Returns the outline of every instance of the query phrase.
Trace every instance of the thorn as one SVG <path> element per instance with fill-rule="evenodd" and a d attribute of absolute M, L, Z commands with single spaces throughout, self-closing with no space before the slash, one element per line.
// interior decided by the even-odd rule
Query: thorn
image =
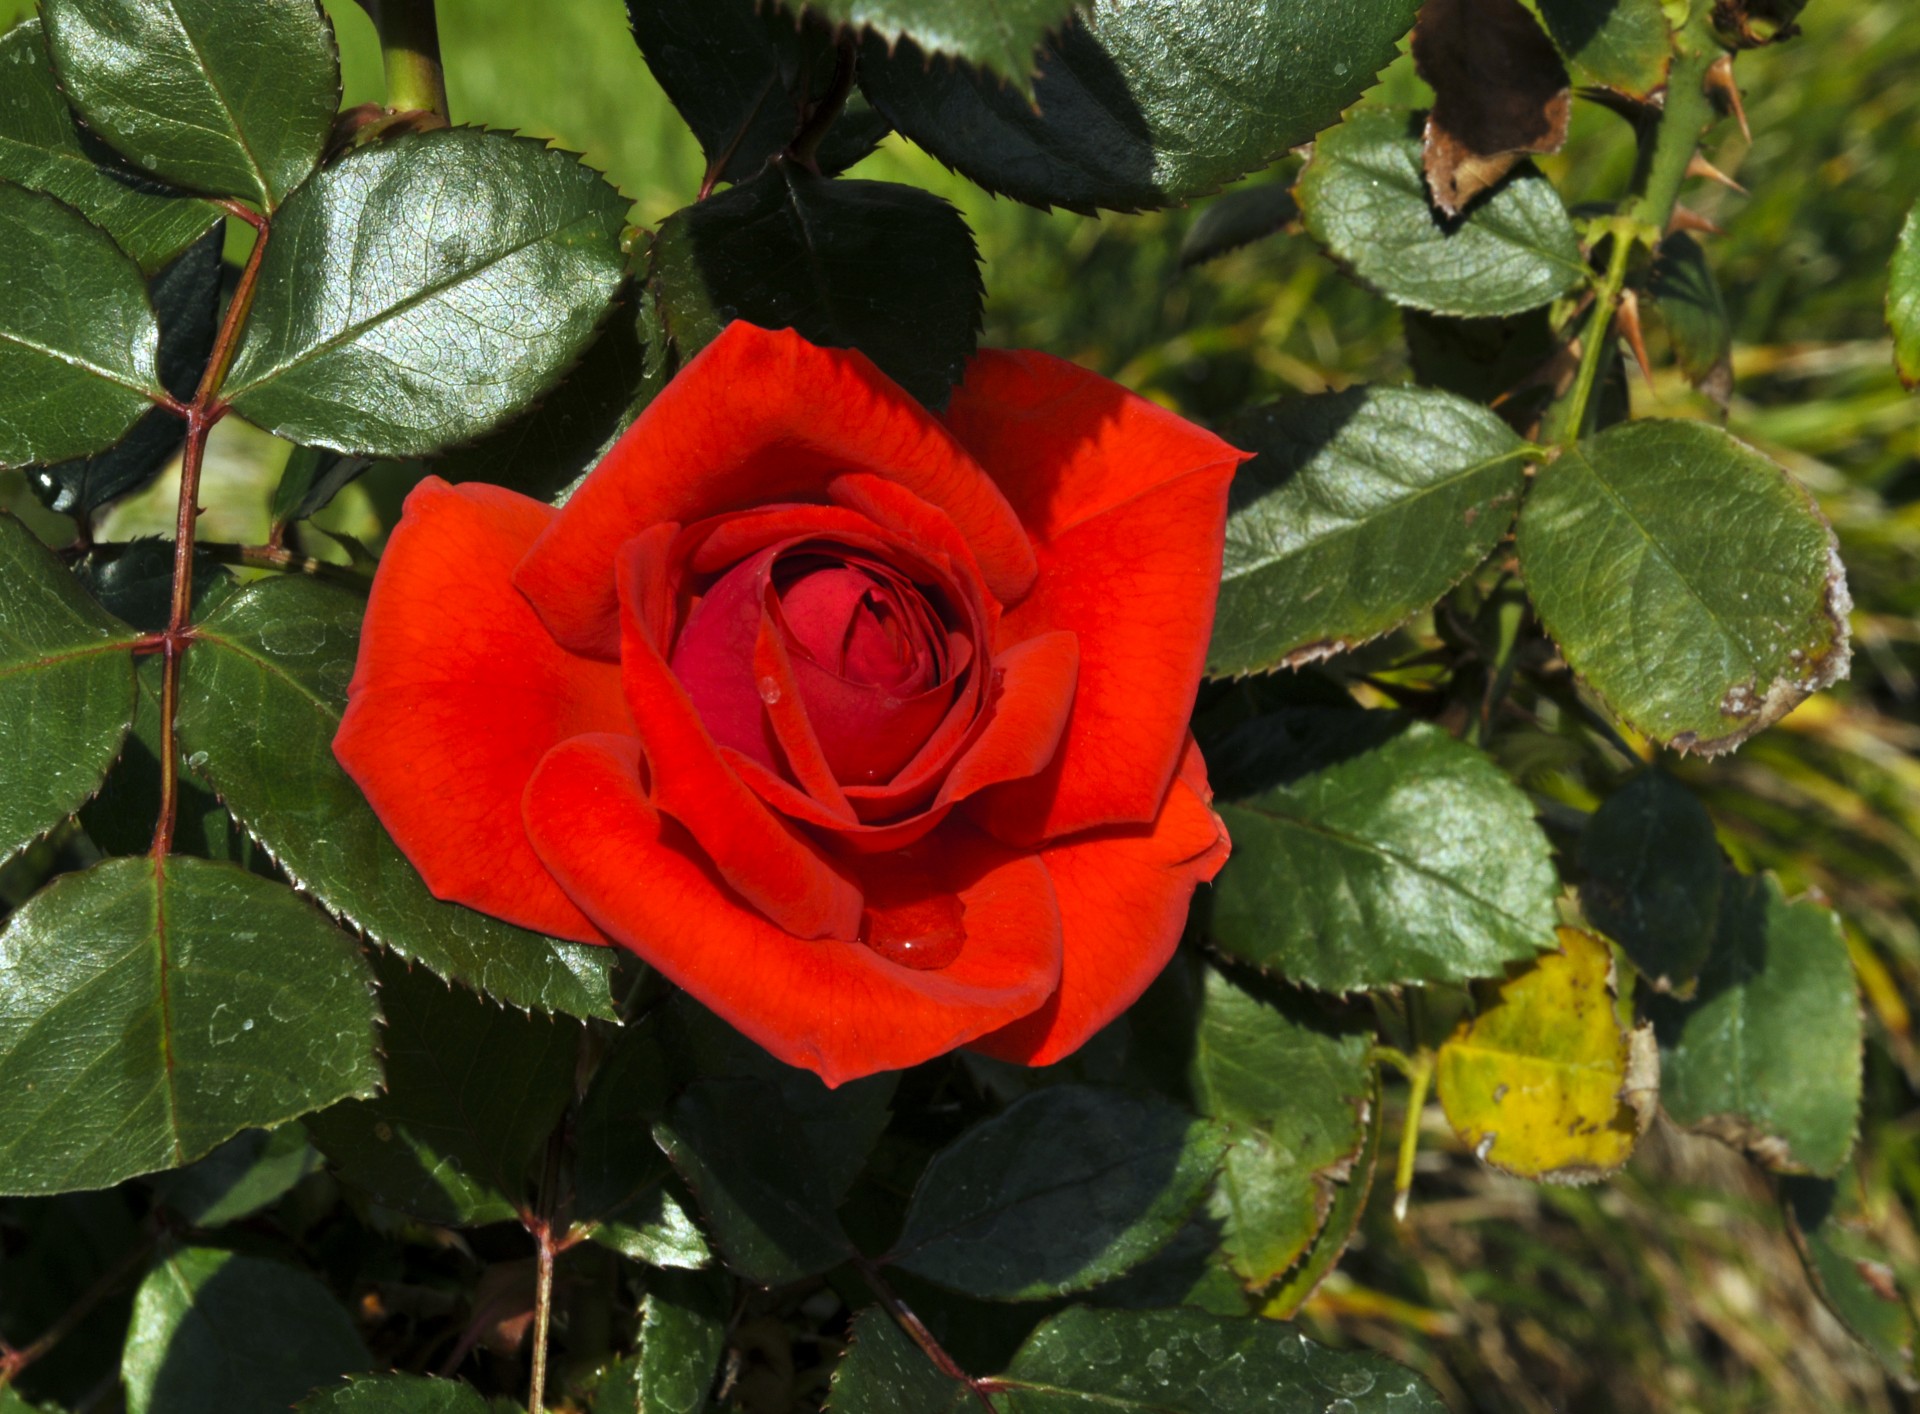
<path fill-rule="evenodd" d="M 1653 377 L 1644 341 L 1637 291 L 1627 289 L 1622 291 L 1615 316 L 1615 323 L 1620 333 L 1625 336 L 1633 353 L 1643 379 L 1649 389 L 1653 388 Z"/>
<path fill-rule="evenodd" d="M 1718 90 L 1737 120 L 1745 140 L 1751 143 L 1752 134 L 1744 109 L 1739 89 L 1733 75 L 1732 58 L 1731 53 L 1724 53 L 1708 68 L 1706 80 L 1709 91 Z"/>
<path fill-rule="evenodd" d="M 1705 178 L 1741 195 L 1748 195 L 1748 189 L 1718 168 L 1697 151 L 1690 160 L 1687 170 L 1686 176 Z"/>
<path fill-rule="evenodd" d="M 1683 206 L 1676 205 L 1666 233 L 1683 230 L 1718 236 L 1726 234 L 1723 229 L 1707 218 Z"/>

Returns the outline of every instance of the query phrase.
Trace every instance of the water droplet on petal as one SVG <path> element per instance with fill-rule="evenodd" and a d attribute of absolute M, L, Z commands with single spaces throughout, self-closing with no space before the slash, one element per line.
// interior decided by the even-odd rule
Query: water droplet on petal
<path fill-rule="evenodd" d="M 917 970 L 936 970 L 953 964 L 966 942 L 962 904 L 948 885 L 906 856 L 893 859 L 885 872 L 867 878 L 867 898 L 859 939 L 888 961 Z"/>
<path fill-rule="evenodd" d="M 776 704 L 781 700 L 782 694 L 780 686 L 772 676 L 763 676 L 757 681 L 758 693 L 762 701 L 770 706 Z"/>

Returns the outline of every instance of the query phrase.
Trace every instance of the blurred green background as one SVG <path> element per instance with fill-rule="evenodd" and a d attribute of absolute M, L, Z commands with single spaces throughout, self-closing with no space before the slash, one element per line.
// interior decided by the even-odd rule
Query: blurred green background
<path fill-rule="evenodd" d="M 1920 1268 L 1910 1215 L 1920 1208 L 1920 1070 L 1909 1015 L 1920 994 L 1920 635 L 1920 402 L 1897 385 L 1881 320 L 1886 267 L 1903 215 L 1920 193 L 1920 52 L 1914 0 L 1815 1 L 1803 16 L 1804 38 L 1738 60 L 1753 140 L 1723 122 L 1708 150 L 1751 194 L 1695 183 L 1686 201 L 1725 232 L 1707 241 L 1738 333 L 1730 428 L 1783 461 L 1812 488 L 1839 531 L 1856 601 L 1856 676 L 1725 762 L 1681 768 L 1714 810 L 1726 846 L 1744 866 L 1778 868 L 1790 889 L 1822 888 L 1848 918 L 1871 1022 L 1864 1181 L 1895 1266 L 1911 1280 Z M 1435 1123 L 1408 1223 L 1396 1225 L 1377 1195 L 1360 1243 L 1305 1315 L 1324 1338 L 1373 1344 L 1428 1371 L 1458 1408 L 1496 1411 L 1818 1411 L 1907 1407 L 1811 1297 L 1765 1182 L 1718 1146 L 1658 1131 L 1623 1178 L 1594 1190 L 1543 1190 L 1486 1174 Z M 985 265 L 987 343 L 1040 347 L 1085 363 L 1204 421 L 1276 395 L 1408 377 L 1398 313 L 1348 281 L 1300 235 L 1278 235 L 1191 270 L 1180 266 L 1181 241 L 1198 210 L 1094 219 L 1037 211 L 986 196 L 895 138 L 851 175 L 920 184 L 955 201 L 977 234 Z M 704 164 L 628 38 L 622 0 L 439 0 L 452 117 L 547 136 L 609 173 L 648 226 L 694 197 Z M 231 420 L 218 428 L 209 460 L 208 536 L 257 542 L 284 446 Z M 1567 150 L 1542 162 L 1571 204 L 1614 199 L 1632 166 L 1627 126 L 1601 106 L 1581 103 Z M 341 39 L 348 104 L 381 97 L 373 28 L 354 0 L 327 0 Z M 1507 763 L 1543 798 L 1589 808 L 1604 785 L 1551 753 Z M 1718 412 L 1666 370 L 1633 383 L 1636 413 L 1707 417 Z M 168 530 L 175 492 L 167 479 L 106 518 L 107 538 Z M 321 523 L 375 539 L 393 487 L 352 486 Z M 1403 55 L 1372 97 L 1419 104 L 1425 92 Z M 0 504 L 22 503 L 18 474 L 4 474 Z M 0 0 L 0 23 L 31 11 L 29 0 Z M 1293 160 L 1249 182 L 1290 181 Z"/>

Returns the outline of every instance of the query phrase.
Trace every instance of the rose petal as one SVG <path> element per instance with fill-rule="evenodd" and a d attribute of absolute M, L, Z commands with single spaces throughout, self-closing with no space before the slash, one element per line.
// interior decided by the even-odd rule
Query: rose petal
<path fill-rule="evenodd" d="M 333 746 L 339 760 L 434 894 L 533 930 L 579 941 L 604 942 L 603 936 L 557 886 L 534 852 L 520 823 L 519 801 L 536 764 L 554 744 L 578 733 L 632 732 L 617 668 L 568 653 L 555 643 L 511 581 L 513 568 L 554 515 L 551 508 L 516 493 L 487 485 L 453 486 L 430 476 L 410 493 L 372 589 L 347 707 Z"/>
<path fill-rule="evenodd" d="M 856 351 L 816 348 L 792 331 L 771 332 L 735 321 L 664 388 L 584 482 L 520 566 L 515 579 L 559 641 L 581 652 L 611 658 L 620 648 L 614 565 L 620 547 L 631 535 L 660 522 L 688 523 L 730 509 L 821 496 L 837 475 L 865 471 L 899 483 L 947 513 L 972 547 L 987 584 L 1004 601 L 1019 597 L 1033 580 L 1034 563 L 1028 538 L 1000 492 L 938 421 Z"/>
<path fill-rule="evenodd" d="M 529 786 L 524 808 L 528 831 L 554 875 L 606 931 L 743 1033 L 789 1064 L 810 1068 L 832 1085 L 931 1059 L 1028 1013 L 1053 991 L 1059 976 L 1059 930 L 1046 872 L 1034 857 L 1005 851 L 963 827 L 942 839 L 938 856 L 960 903 L 967 938 L 957 959 L 944 969 L 923 972 L 885 961 L 863 944 L 796 939 L 736 902 L 715 878 L 673 843 L 677 830 L 654 810 L 639 787 L 639 746 L 627 738 L 577 738 L 548 754 Z"/>
<path fill-rule="evenodd" d="M 1186 780 L 1176 778 L 1152 826 L 1091 831 L 1042 850 L 1040 855 L 1054 883 L 1063 924 L 1064 960 L 1060 989 L 1044 1008 L 974 1043 L 974 1048 L 1003 1059 L 1044 1066 L 1069 1055 L 1129 1007 L 1163 970 L 1180 940 L 1194 888 L 1215 876 L 1230 850 L 1223 824 Z"/>

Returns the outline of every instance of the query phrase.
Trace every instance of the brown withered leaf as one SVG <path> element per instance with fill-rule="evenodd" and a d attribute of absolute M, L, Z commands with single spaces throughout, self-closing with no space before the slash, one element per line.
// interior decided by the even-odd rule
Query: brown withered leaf
<path fill-rule="evenodd" d="M 1520 0 L 1423 0 L 1411 43 L 1418 71 L 1436 92 L 1425 130 L 1424 164 L 1434 203 L 1448 216 L 1456 215 L 1474 196 L 1498 182 L 1525 155 L 1555 152 L 1565 141 L 1570 109 L 1569 77 L 1555 47 Z"/>

